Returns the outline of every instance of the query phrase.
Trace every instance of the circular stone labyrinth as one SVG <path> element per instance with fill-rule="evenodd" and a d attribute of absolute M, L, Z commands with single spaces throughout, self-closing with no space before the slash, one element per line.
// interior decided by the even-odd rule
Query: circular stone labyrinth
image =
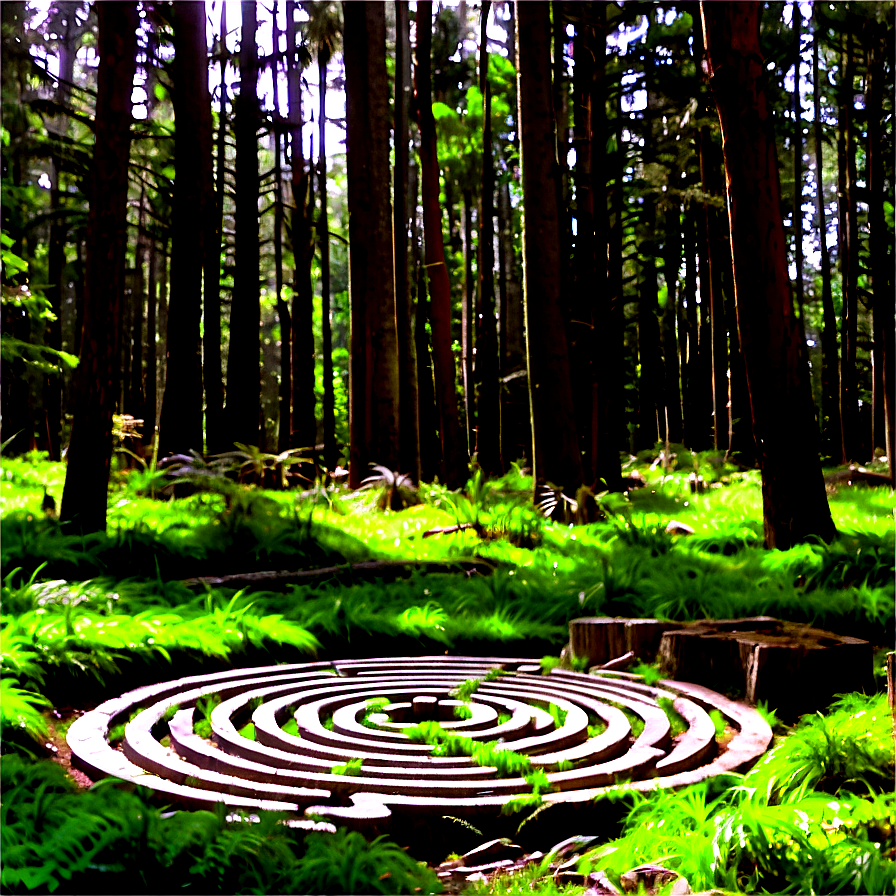
<path fill-rule="evenodd" d="M 138 689 L 104 703 L 78 719 L 67 732 L 73 763 L 94 779 L 112 776 L 150 788 L 163 798 L 197 809 L 220 803 L 243 810 L 264 809 L 311 814 L 353 827 L 385 826 L 389 819 L 443 815 L 466 819 L 499 814 L 509 801 L 532 795 L 534 782 L 544 803 L 582 803 L 622 780 L 637 789 L 681 786 L 749 765 L 768 748 L 773 733 L 757 711 L 698 685 L 667 681 L 648 687 L 639 676 L 622 673 L 585 674 L 554 669 L 546 676 L 532 659 L 440 656 L 351 660 L 249 668 L 180 679 Z M 525 755 L 526 770 L 499 777 L 500 762 L 477 764 L 471 755 L 433 755 L 433 744 L 414 743 L 403 731 L 419 722 L 438 722 L 444 731 Z M 221 700 L 210 714 L 211 740 L 193 732 L 196 704 Z M 716 710 L 727 725 L 722 747 L 718 743 L 711 711 Z M 467 702 L 458 699 L 455 689 L 472 678 L 478 681 Z M 110 730 L 125 723 L 121 744 L 109 745 Z M 672 736 L 670 715 L 684 731 Z"/>

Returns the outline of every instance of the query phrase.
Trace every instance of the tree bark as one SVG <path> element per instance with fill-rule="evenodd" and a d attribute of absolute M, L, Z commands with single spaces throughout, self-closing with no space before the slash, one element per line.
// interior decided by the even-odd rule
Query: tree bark
<path fill-rule="evenodd" d="M 213 453 L 225 450 L 224 388 L 222 360 L 222 343 L 220 283 L 221 257 L 224 242 L 223 235 L 226 153 L 226 43 L 224 37 L 227 32 L 226 5 L 221 3 L 220 40 L 216 49 L 219 56 L 220 77 L 219 124 L 216 139 L 216 177 L 213 178 L 211 168 L 203 169 L 203 177 L 207 179 L 204 188 L 209 196 L 205 218 L 206 250 L 204 256 L 203 359 L 203 374 L 206 404 L 206 450 Z M 211 140 L 211 118 L 208 127 Z"/>
<path fill-rule="evenodd" d="M 475 424 L 475 413 L 474 344 L 474 321 L 476 317 L 476 290 L 473 273 L 472 204 L 472 190 L 467 188 L 462 190 L 463 203 L 464 253 L 464 290 L 461 309 L 461 372 L 463 391 L 463 405 L 468 453 L 473 454 L 476 449 Z"/>
<path fill-rule="evenodd" d="M 160 422 L 159 449 L 161 454 L 203 452 L 203 425 L 202 358 L 200 328 L 202 308 L 202 275 L 207 233 L 206 222 L 215 198 L 210 194 L 212 157 L 211 124 L 204 7 L 187 3 L 173 6 L 175 51 L 174 72 L 175 149 L 177 164 L 174 187 L 172 246 L 171 297 L 169 306 L 166 375 Z"/>
<path fill-rule="evenodd" d="M 822 284 L 822 369 L 821 373 L 822 387 L 821 418 L 822 440 L 822 455 L 830 459 L 839 458 L 842 452 L 842 431 L 838 387 L 838 354 L 836 313 L 833 302 L 830 258 L 827 246 L 827 226 L 824 195 L 823 168 L 823 148 L 819 72 L 819 44 L 821 35 L 820 28 L 816 26 L 813 45 L 814 140 L 817 208 Z"/>
<path fill-rule="evenodd" d="M 490 6 L 489 0 L 483 0 L 481 8 L 479 78 L 479 85 L 483 100 L 483 140 L 479 222 L 478 276 L 479 280 L 479 314 L 477 318 L 477 353 L 476 378 L 478 387 L 477 404 L 477 461 L 485 476 L 500 475 L 503 471 L 500 452 L 500 415 L 498 349 L 494 275 L 494 196 L 495 182 L 493 157 L 491 118 L 491 94 L 488 79 L 488 56 L 486 30 Z"/>
<path fill-rule="evenodd" d="M 853 49 L 852 32 L 848 30 L 845 49 L 841 55 L 841 78 L 839 86 L 839 122 L 838 163 L 840 187 L 839 197 L 840 268 L 842 284 L 842 307 L 840 341 L 840 407 L 842 431 L 842 464 L 858 461 L 860 445 L 856 361 L 857 357 L 858 275 L 858 240 L 856 190 L 856 156 L 854 90 L 855 63 Z M 847 25 L 853 19 L 847 11 Z"/>
<path fill-rule="evenodd" d="M 136 30 L 138 23 L 136 2 L 105 3 L 97 6 L 99 63 L 93 165 L 93 185 L 88 218 L 88 252 L 85 276 L 83 327 L 72 433 L 60 518 L 73 530 L 82 532 L 105 531 L 108 483 L 112 445 L 112 419 L 116 390 L 116 371 L 119 352 L 122 272 L 125 244 L 132 85 L 136 69 Z"/>
<path fill-rule="evenodd" d="M 558 272 L 561 267 L 559 209 L 560 187 L 551 103 L 550 31 L 550 4 L 540 1 L 521 4 L 517 7 L 518 106 L 524 211 L 523 240 L 524 297 L 530 402 L 533 442 L 533 475 L 536 486 L 549 482 L 561 487 L 572 496 L 582 483 L 583 473 L 575 425 L 565 328 L 561 310 Z"/>
<path fill-rule="evenodd" d="M 314 248 L 310 161 L 306 163 L 302 138 L 303 115 L 301 73 L 295 16 L 297 5 L 293 0 L 288 0 L 286 30 L 288 57 L 287 85 L 290 146 L 291 188 L 293 203 L 291 214 L 291 232 L 295 267 L 291 313 L 292 331 L 292 372 L 293 382 L 292 405 L 292 447 L 314 447 L 317 440 L 314 384 L 313 289 L 311 279 L 311 268 Z"/>
<path fill-rule="evenodd" d="M 460 486 L 466 478 L 466 457 L 462 449 L 455 383 L 455 366 L 451 343 L 451 296 L 449 278 L 445 261 L 439 200 L 439 169 L 436 135 L 431 99 L 431 41 L 432 3 L 427 0 L 417 5 L 416 99 L 421 143 L 421 171 L 425 250 L 424 256 L 430 287 L 430 315 L 436 403 L 438 410 L 444 481 L 451 489 Z"/>
<path fill-rule="evenodd" d="M 399 355 L 399 375 L 400 467 L 416 482 L 420 481 L 420 447 L 417 358 L 414 332 L 409 272 L 408 231 L 409 155 L 409 107 L 411 87 L 411 72 L 409 18 L 409 5 L 407 0 L 396 0 L 395 116 L 394 123 L 395 166 L 394 173 L 393 232 L 396 321 Z"/>
<path fill-rule="evenodd" d="M 348 203 L 349 211 L 351 331 L 350 485 L 357 489 L 371 461 L 395 469 L 399 462 L 398 351 L 395 312 L 389 158 L 388 84 L 385 54 L 385 6 L 378 4 L 347 4 L 343 6 L 346 78 Z"/>
<path fill-rule="evenodd" d="M 817 439 L 806 360 L 800 349 L 798 324 L 794 318 L 788 278 L 786 247 L 780 208 L 780 188 L 774 130 L 760 79 L 765 75 L 759 37 L 760 3 L 751 1 L 735 4 L 700 3 L 711 88 L 718 108 L 723 138 L 738 329 L 745 362 L 755 440 L 762 474 L 765 540 L 768 547 L 786 549 L 814 535 L 829 542 L 835 535 L 817 455 Z M 796 456 L 804 460 L 796 466 L 792 461 Z"/>
<path fill-rule="evenodd" d="M 321 263 L 321 308 L 323 387 L 323 425 L 324 465 L 329 470 L 334 470 L 338 460 L 335 429 L 335 405 L 331 315 L 331 289 L 326 145 L 326 103 L 328 56 L 322 54 L 323 47 L 318 46 L 319 89 L 319 139 L 318 187 L 320 198 L 320 211 L 318 223 L 318 238 Z"/>
<path fill-rule="evenodd" d="M 242 28 L 239 56 L 240 72 L 240 92 L 236 99 L 236 209 L 235 216 L 236 260 L 230 322 L 230 344 L 227 373 L 227 411 L 229 439 L 254 446 L 260 445 L 261 390 L 260 369 L 260 302 L 259 279 L 260 264 L 258 210 L 259 174 L 257 148 L 257 136 L 259 112 L 256 91 L 258 76 L 258 62 L 256 41 L 257 23 L 257 9 L 254 0 L 241 0 Z"/>

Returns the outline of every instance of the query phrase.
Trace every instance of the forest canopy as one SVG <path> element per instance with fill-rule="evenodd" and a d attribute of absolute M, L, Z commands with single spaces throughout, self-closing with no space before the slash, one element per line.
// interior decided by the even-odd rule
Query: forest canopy
<path fill-rule="evenodd" d="M 2 446 L 7 454 L 37 449 L 69 462 L 61 518 L 84 532 L 106 528 L 106 487 L 114 448 L 122 462 L 153 468 L 167 456 L 209 456 L 239 450 L 299 461 L 359 486 L 374 463 L 395 474 L 459 487 L 472 463 L 491 477 L 519 463 L 533 468 L 537 493 L 561 495 L 587 515 L 596 494 L 623 489 L 622 459 L 635 455 L 685 459 L 704 450 L 762 472 L 766 543 L 783 548 L 811 536 L 834 537 L 820 465 L 889 463 L 894 435 L 893 308 L 893 5 L 889 3 L 529 3 L 141 2 L 3 2 L 2 7 Z"/>

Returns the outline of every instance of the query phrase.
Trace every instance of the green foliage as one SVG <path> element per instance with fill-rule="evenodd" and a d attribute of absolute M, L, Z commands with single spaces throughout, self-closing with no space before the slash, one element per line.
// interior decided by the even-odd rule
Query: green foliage
<path fill-rule="evenodd" d="M 674 704 L 672 699 L 667 697 L 659 697 L 657 701 L 658 706 L 663 710 L 670 724 L 670 735 L 674 738 L 688 729 L 688 724 L 678 712 L 674 708 Z"/>
<path fill-rule="evenodd" d="M 611 880 L 633 867 L 650 861 L 681 872 L 695 891 L 717 888 L 742 893 L 769 892 L 783 893 L 828 892 L 849 893 L 892 892 L 895 866 L 885 846 L 892 836 L 896 800 L 892 793 L 893 765 L 893 729 L 885 698 L 848 695 L 833 704 L 827 717 L 807 717 L 739 783 L 719 779 L 676 792 L 663 789 L 644 794 L 630 791 L 621 798 L 631 803 L 621 837 L 586 854 L 581 863 L 606 871 Z"/>
<path fill-rule="evenodd" d="M 477 691 L 481 683 L 481 679 L 477 678 L 472 678 L 466 680 L 451 690 L 451 695 L 462 701 L 468 702 Z"/>
<path fill-rule="evenodd" d="M 21 688 L 17 680 L 4 675 L 0 681 L 0 729 L 7 740 L 13 732 L 22 732 L 35 741 L 44 741 L 48 735 L 47 723 L 41 712 L 51 706 L 50 702 L 40 694 Z"/>
<path fill-rule="evenodd" d="M 149 804 L 141 791 L 129 794 L 108 781 L 80 794 L 59 766 L 51 762 L 27 763 L 14 756 L 1 757 L 2 793 L 3 892 L 99 892 L 156 893 L 168 891 L 175 880 L 180 891 L 207 893 L 406 893 L 439 891 L 435 875 L 384 837 L 368 842 L 357 832 L 313 833 L 298 838 L 276 813 L 260 812 L 256 821 L 231 815 L 221 806 L 215 811 L 165 813 Z"/>
<path fill-rule="evenodd" d="M 642 676 L 645 684 L 651 686 L 657 684 L 663 677 L 658 666 L 653 664 L 649 665 L 644 663 L 640 663 L 630 668 L 632 673 Z"/>
<path fill-rule="evenodd" d="M 212 712 L 222 701 L 222 696 L 218 693 L 213 693 L 200 697 L 197 701 L 194 711 L 193 718 L 193 732 L 201 737 L 208 739 L 212 738 L 211 716 Z"/>
<path fill-rule="evenodd" d="M 476 741 L 469 737 L 458 735 L 445 731 L 438 722 L 424 721 L 402 731 L 412 742 L 432 745 L 432 755 L 453 757 L 460 756 L 469 756 L 475 764 L 484 767 L 494 767 L 499 778 L 529 775 L 532 767 L 528 757 L 509 749 L 505 749 L 497 742 Z"/>
<path fill-rule="evenodd" d="M 554 703 L 549 703 L 548 708 L 549 713 L 554 722 L 554 725 L 558 728 L 562 727 L 565 723 L 568 711 L 562 709 Z"/>
<path fill-rule="evenodd" d="M 334 766 L 330 769 L 330 773 L 335 775 L 352 776 L 360 775 L 363 762 L 362 758 L 355 758 L 343 764 L 339 764 Z"/>

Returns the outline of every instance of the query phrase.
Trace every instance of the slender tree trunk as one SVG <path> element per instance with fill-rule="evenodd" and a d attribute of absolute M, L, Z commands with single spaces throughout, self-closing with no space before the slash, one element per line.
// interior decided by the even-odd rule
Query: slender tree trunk
<path fill-rule="evenodd" d="M 172 247 L 171 296 L 168 321 L 168 350 L 165 387 L 162 403 L 159 446 L 163 453 L 184 453 L 203 450 L 203 427 L 202 360 L 200 326 L 202 307 L 202 281 L 208 216 L 214 205 L 212 186 L 212 140 L 204 7 L 187 3 L 174 5 L 175 60 L 174 65 L 177 169 L 175 183 Z"/>
<path fill-rule="evenodd" d="M 681 215 L 679 202 L 676 197 L 670 195 L 665 213 L 665 238 L 663 268 L 667 294 L 666 305 L 661 318 L 661 329 L 665 370 L 665 386 L 667 429 L 667 439 L 673 443 L 682 443 L 682 421 L 679 346 L 676 328 L 678 312 L 678 275 L 681 259 Z M 671 180 L 676 183 L 680 178 L 678 171 L 673 170 Z"/>
<path fill-rule="evenodd" d="M 417 361 L 409 273 L 408 232 L 409 154 L 409 106 L 411 86 L 411 71 L 409 25 L 409 5 L 407 0 L 396 0 L 396 35 L 394 127 L 395 156 L 393 218 L 393 260 L 395 283 L 396 322 L 399 356 L 399 373 L 400 467 L 417 483 L 420 479 L 420 446 Z"/>
<path fill-rule="evenodd" d="M 157 419 L 157 378 L 158 374 L 157 353 L 157 330 L 158 284 L 157 274 L 158 258 L 155 238 L 149 240 L 148 265 L 148 289 L 146 338 L 147 350 L 144 391 L 145 395 L 145 433 L 150 443 L 154 444 Z"/>
<path fill-rule="evenodd" d="M 475 410 L 476 404 L 474 370 L 474 321 L 476 317 L 476 290 L 473 273 L 472 206 L 472 190 L 466 189 L 462 190 L 463 201 L 464 241 L 464 290 L 461 311 L 461 367 L 465 424 L 468 452 L 472 455 L 476 449 L 475 422 Z"/>
<path fill-rule="evenodd" d="M 774 131 L 761 82 L 765 70 L 759 39 L 760 3 L 716 4 L 702 2 L 701 11 L 711 86 L 721 122 L 727 180 L 728 206 L 739 336 L 746 367 L 754 433 L 762 473 L 765 537 L 767 547 L 785 549 L 814 535 L 828 541 L 836 534 L 827 503 L 820 465 L 816 459 L 817 439 L 806 360 L 799 343 L 799 329 L 794 317 L 787 273 L 787 253 L 780 208 L 780 188 Z M 792 462 L 797 455 L 804 460 L 799 465 Z"/>
<path fill-rule="evenodd" d="M 466 479 L 466 458 L 462 448 L 455 384 L 455 366 L 451 343 L 451 293 L 444 253 L 439 200 L 439 168 L 435 127 L 431 99 L 431 40 L 432 2 L 421 0 L 417 7 L 417 48 L 416 87 L 421 145 L 421 171 L 426 270 L 429 278 L 430 308 L 436 400 L 439 413 L 439 426 L 445 482 L 452 488 L 458 487 Z"/>
<path fill-rule="evenodd" d="M 495 178 L 494 173 L 491 120 L 491 94 L 488 78 L 488 56 L 486 32 L 490 5 L 489 0 L 483 0 L 481 8 L 480 36 L 479 84 L 483 99 L 483 142 L 479 220 L 479 242 L 478 265 L 479 287 L 479 314 L 477 320 L 477 459 L 480 467 L 486 475 L 500 475 L 503 471 L 500 452 L 500 415 L 498 349 L 494 275 L 494 198 Z"/>
<path fill-rule="evenodd" d="M 45 293 L 55 318 L 47 322 L 46 345 L 59 351 L 62 347 L 62 310 L 63 282 L 66 254 L 67 224 L 55 219 L 50 226 L 48 252 L 48 285 Z M 51 460 L 61 460 L 62 406 L 62 371 L 47 376 L 43 390 L 43 404 L 46 416 L 46 447 Z M 76 51 L 75 40 L 74 4 L 69 2 L 64 34 L 58 48 L 59 79 L 56 91 L 56 100 L 62 107 L 68 103 L 73 77 Z M 51 159 L 51 177 L 50 208 L 51 212 L 60 210 L 63 206 L 62 198 L 64 194 L 60 186 L 62 161 L 55 153 Z M 48 129 L 64 138 L 66 134 L 68 121 L 65 116 L 59 116 Z"/>
<path fill-rule="evenodd" d="M 558 272 L 562 267 L 559 218 L 560 174 L 554 155 L 556 147 L 551 102 L 550 33 L 550 9 L 547 1 L 521 3 L 517 8 L 518 107 L 523 183 L 523 211 L 524 298 L 533 443 L 533 474 L 536 487 L 551 481 L 572 496 L 582 483 L 582 467 L 575 424 L 565 329 L 561 310 Z"/>
<path fill-rule="evenodd" d="M 82 532 L 105 531 L 108 483 L 112 446 L 111 428 L 116 390 L 116 367 L 119 354 L 122 271 L 125 247 L 128 168 L 131 134 L 131 91 L 136 68 L 136 30 L 138 23 L 136 2 L 102 3 L 96 8 L 99 24 L 97 47 L 99 62 L 93 162 L 93 187 L 88 216 L 88 254 L 85 275 L 84 318 L 73 425 L 60 518 L 73 529 Z"/>
<path fill-rule="evenodd" d="M 665 411 L 665 375 L 661 344 L 658 311 L 658 278 L 656 260 L 659 254 L 658 227 L 655 196 L 649 192 L 643 197 L 639 219 L 641 238 L 639 244 L 639 265 L 638 339 L 640 371 L 638 385 L 639 410 L 636 449 L 643 450 L 652 448 L 657 441 L 666 441 Z M 651 74 L 647 74 L 647 109 L 645 113 L 642 156 L 645 164 L 653 163 L 655 159 L 651 109 L 655 104 Z"/>
<path fill-rule="evenodd" d="M 288 93 L 292 203 L 291 230 L 295 266 L 291 314 L 293 347 L 292 362 L 293 391 L 292 402 L 293 447 L 315 447 L 317 440 L 317 428 L 315 420 L 313 306 L 313 293 L 311 274 L 314 246 L 310 162 L 306 164 L 302 135 L 303 115 L 300 59 L 295 18 L 297 4 L 292 0 L 287 0 L 287 16 L 286 31 L 288 54 L 287 88 Z"/>
<path fill-rule="evenodd" d="M 328 57 L 320 55 L 320 48 L 318 54 L 319 82 L 319 171 L 318 175 L 320 202 L 318 239 L 321 257 L 322 353 L 324 389 L 322 414 L 323 420 L 324 463 L 328 470 L 334 470 L 338 460 L 335 432 L 335 405 L 330 292 L 331 294 L 330 273 L 329 229 L 326 154 L 326 110 L 325 106 Z"/>
<path fill-rule="evenodd" d="M 385 53 L 386 29 L 384 4 L 348 4 L 343 5 L 346 77 L 348 193 L 350 256 L 351 336 L 350 485 L 357 489 L 371 461 L 395 469 L 399 463 L 399 418 L 398 351 L 395 312 L 391 210 L 390 206 L 388 84 Z"/>
<path fill-rule="evenodd" d="M 220 38 L 217 52 L 220 56 L 220 78 L 219 125 L 216 137 L 216 180 L 209 165 L 203 168 L 204 191 L 208 197 L 206 206 L 205 225 L 206 250 L 204 254 L 203 279 L 203 373 L 206 402 L 206 450 L 213 453 L 223 451 L 226 447 L 224 408 L 224 385 L 222 371 L 222 340 L 220 284 L 221 256 L 223 245 L 223 222 L 226 157 L 226 44 L 223 36 L 227 33 L 226 4 L 221 3 Z M 207 126 L 210 140 L 212 127 L 210 116 Z"/>
<path fill-rule="evenodd" d="M 260 374 L 260 325 L 258 192 L 259 180 L 257 137 L 259 111 L 256 91 L 258 64 L 256 41 L 257 23 L 257 9 L 254 0 L 241 0 L 242 32 L 240 51 L 240 92 L 236 100 L 236 260 L 230 322 L 230 346 L 227 375 L 227 410 L 229 438 L 255 447 L 260 444 L 261 391 Z"/>
<path fill-rule="evenodd" d="M 820 28 L 816 27 L 813 44 L 814 139 L 817 211 L 819 236 L 822 290 L 822 370 L 821 374 L 822 386 L 821 419 L 822 425 L 822 454 L 831 459 L 840 458 L 842 451 L 842 434 L 838 388 L 838 353 L 836 313 L 833 302 L 830 258 L 827 246 L 827 226 L 825 206 L 823 175 L 823 147 L 819 71 L 819 44 L 821 36 Z"/>
<path fill-rule="evenodd" d="M 792 26 L 794 34 L 794 89 L 792 99 L 792 109 L 794 130 L 793 147 L 793 165 L 794 185 L 793 208 L 794 248 L 796 272 L 794 300 L 799 317 L 799 323 L 802 346 L 806 344 L 804 305 L 803 256 L 803 232 L 802 191 L 803 183 L 802 160 L 803 149 L 802 128 L 802 111 L 800 99 L 800 76 L 802 21 L 799 4 L 794 2 Z"/>
<path fill-rule="evenodd" d="M 848 30 L 845 51 L 841 58 L 841 70 L 843 74 L 839 87 L 839 121 L 838 164 L 840 176 L 839 216 L 840 220 L 840 264 L 842 283 L 843 308 L 841 317 L 840 400 L 842 431 L 842 464 L 860 460 L 859 453 L 861 442 L 859 427 L 856 360 L 857 356 L 858 276 L 858 233 L 856 217 L 856 144 L 854 126 L 854 80 L 855 66 L 852 35 Z M 847 21 L 852 20 L 847 11 Z"/>
<path fill-rule="evenodd" d="M 698 400 L 700 377 L 698 361 L 699 353 L 699 326 L 697 310 L 697 213 L 696 207 L 692 207 L 687 210 L 685 217 L 685 286 L 684 291 L 686 334 L 686 350 L 683 354 L 682 375 L 683 417 L 683 442 L 693 450 L 698 450 L 701 446 L 703 427 L 699 424 Z"/>
<path fill-rule="evenodd" d="M 888 249 L 890 238 L 887 232 L 882 201 L 877 201 L 885 192 L 882 95 L 886 87 L 884 72 L 884 61 L 889 48 L 886 31 L 870 25 L 870 40 L 871 46 L 866 105 L 868 110 L 868 186 L 872 200 L 869 205 L 870 249 L 873 301 L 873 339 L 872 358 L 874 369 L 873 417 L 874 433 L 872 449 L 883 448 L 889 461 L 892 481 L 894 477 L 894 412 L 896 408 L 896 379 L 893 362 L 894 330 L 894 315 L 892 299 L 892 264 Z"/>

